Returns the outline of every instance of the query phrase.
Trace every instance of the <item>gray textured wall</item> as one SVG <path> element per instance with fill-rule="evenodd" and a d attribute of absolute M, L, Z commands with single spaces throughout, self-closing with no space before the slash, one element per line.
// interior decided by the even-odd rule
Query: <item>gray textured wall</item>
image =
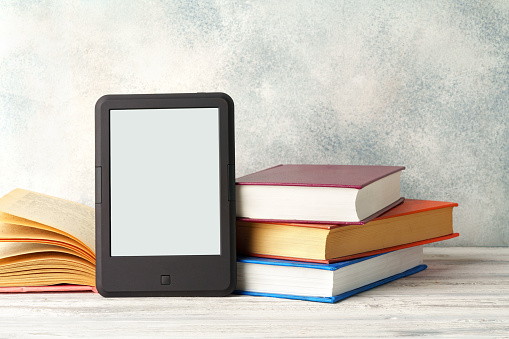
<path fill-rule="evenodd" d="M 94 175 L 94 104 L 99 97 L 108 93 L 135 93 L 223 91 L 234 97 L 236 108 L 237 176 L 280 163 L 382 164 L 407 166 L 401 182 L 403 195 L 409 198 L 454 201 L 461 205 L 455 210 L 455 228 L 462 236 L 443 245 L 509 246 L 509 138 L 508 129 L 509 107 L 509 1 L 100 1 L 0 1 L 0 195 L 18 186 L 93 205 Z"/>

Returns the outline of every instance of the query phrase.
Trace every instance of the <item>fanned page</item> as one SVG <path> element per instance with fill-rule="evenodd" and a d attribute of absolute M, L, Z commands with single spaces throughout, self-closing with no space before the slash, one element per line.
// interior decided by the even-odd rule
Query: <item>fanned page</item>
<path fill-rule="evenodd" d="M 56 252 L 64 253 L 76 256 L 77 255 L 75 251 L 60 246 L 41 243 L 33 243 L 11 242 L 2 242 L 0 245 L 0 259 L 3 259 L 16 256 L 33 253 Z M 93 266 L 93 261 L 89 263 Z"/>
<path fill-rule="evenodd" d="M 92 263 L 95 263 L 95 258 L 94 253 L 86 248 L 80 243 L 73 239 L 65 235 L 37 227 L 38 226 L 25 226 L 17 224 L 0 223 L 0 242 L 18 242 L 25 246 L 29 243 L 38 243 L 54 245 L 70 250 L 76 255 L 83 257 Z M 0 256 L 2 252 L 2 247 L 0 247 Z M 2 218 L 2 213 L 0 213 L 0 221 Z"/>
<path fill-rule="evenodd" d="M 62 253 L 56 252 L 46 252 L 44 253 L 33 253 L 0 259 L 0 279 L 2 283 L 0 288 L 0 292 L 4 292 L 2 287 L 39 286 L 61 284 L 73 284 L 95 286 L 95 269 L 90 263 L 77 257 Z"/>
<path fill-rule="evenodd" d="M 46 195 L 21 189 L 16 189 L 11 192 L 0 199 L 0 211 L 3 212 L 0 216 L 0 222 L 29 226 L 49 230 L 69 236 L 78 242 L 83 243 L 91 253 L 94 253 L 95 233 L 95 218 L 94 209 L 85 205 Z"/>
<path fill-rule="evenodd" d="M 34 192 L 20 189 L 16 189 L 0 199 L 0 293 L 7 292 L 80 291 L 93 290 L 95 283 L 95 254 L 94 249 L 95 233 L 95 220 L 94 209 L 84 205 Z"/>

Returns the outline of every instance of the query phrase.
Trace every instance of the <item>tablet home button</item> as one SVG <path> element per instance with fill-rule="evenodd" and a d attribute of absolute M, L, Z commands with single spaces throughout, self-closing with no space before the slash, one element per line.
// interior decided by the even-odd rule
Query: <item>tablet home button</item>
<path fill-rule="evenodd" d="M 171 283 L 170 275 L 161 275 L 161 285 L 170 285 Z"/>

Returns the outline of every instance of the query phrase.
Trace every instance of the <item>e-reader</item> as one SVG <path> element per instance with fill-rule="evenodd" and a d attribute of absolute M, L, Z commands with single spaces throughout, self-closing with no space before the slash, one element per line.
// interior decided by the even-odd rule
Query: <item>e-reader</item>
<path fill-rule="evenodd" d="M 107 95 L 98 99 L 96 107 L 96 287 L 100 294 L 107 297 L 124 296 L 222 296 L 232 293 L 236 283 L 235 219 L 234 105 L 232 99 L 224 93 L 189 93 L 185 94 L 153 94 Z"/>

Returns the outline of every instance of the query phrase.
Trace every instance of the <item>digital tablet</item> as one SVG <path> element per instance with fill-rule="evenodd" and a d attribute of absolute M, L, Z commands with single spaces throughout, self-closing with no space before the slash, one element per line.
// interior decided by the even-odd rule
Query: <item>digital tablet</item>
<path fill-rule="evenodd" d="M 222 296 L 233 292 L 236 281 L 235 222 L 234 108 L 232 99 L 224 93 L 194 93 L 187 94 L 107 95 L 100 98 L 96 105 L 96 285 L 100 294 L 107 297 L 122 296 Z"/>

